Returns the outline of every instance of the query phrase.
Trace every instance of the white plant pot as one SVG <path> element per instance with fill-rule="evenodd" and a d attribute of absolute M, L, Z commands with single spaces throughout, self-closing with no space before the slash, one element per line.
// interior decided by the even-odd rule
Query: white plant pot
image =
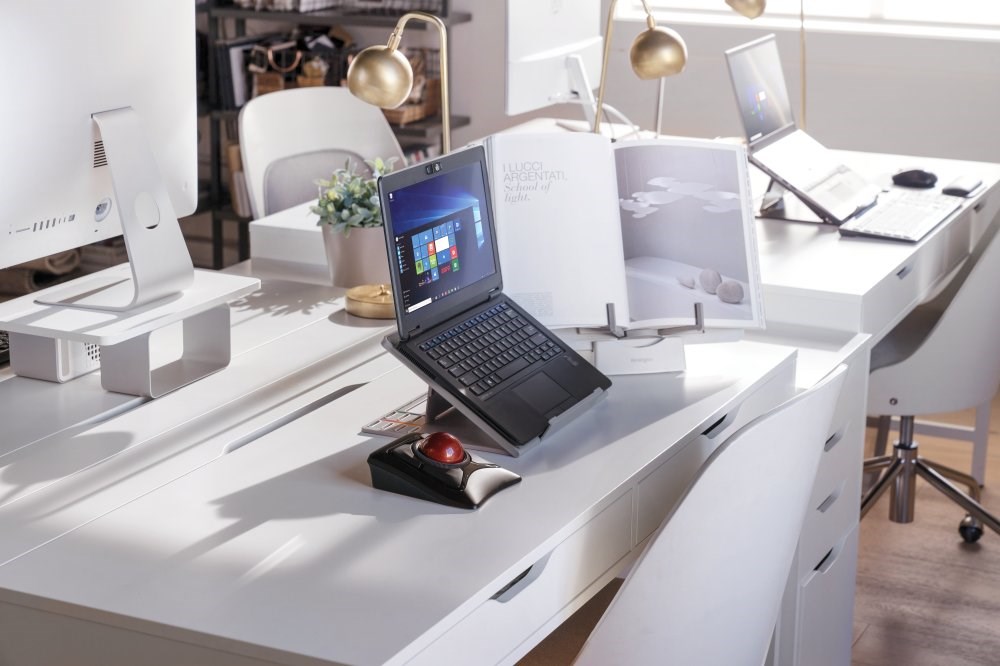
<path fill-rule="evenodd" d="M 347 234 L 336 232 L 328 225 L 323 225 L 322 230 L 331 281 L 334 286 L 347 288 L 368 284 L 389 284 L 389 275 L 383 228 L 379 227 L 354 228 Z"/>

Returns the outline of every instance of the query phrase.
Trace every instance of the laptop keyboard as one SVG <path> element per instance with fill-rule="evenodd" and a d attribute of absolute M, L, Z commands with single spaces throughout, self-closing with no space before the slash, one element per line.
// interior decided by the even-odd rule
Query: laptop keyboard
<path fill-rule="evenodd" d="M 561 346 L 531 324 L 506 303 L 501 303 L 422 343 L 418 348 L 476 396 L 480 396 L 523 370 L 543 363 L 554 356 L 563 352 Z"/>
<path fill-rule="evenodd" d="M 885 196 L 873 207 L 846 225 L 844 230 L 911 241 L 918 241 L 922 238 L 960 206 L 955 198 L 941 195 L 934 192 L 911 192 L 907 191 Z"/>

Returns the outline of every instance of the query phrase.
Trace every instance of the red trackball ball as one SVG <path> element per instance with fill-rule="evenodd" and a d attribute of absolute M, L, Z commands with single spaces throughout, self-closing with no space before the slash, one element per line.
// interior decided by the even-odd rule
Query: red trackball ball
<path fill-rule="evenodd" d="M 462 462 L 465 458 L 465 451 L 459 440 L 451 434 L 443 432 L 434 432 L 422 441 L 419 447 L 420 451 L 429 458 L 435 461 L 446 464 L 454 464 Z"/>

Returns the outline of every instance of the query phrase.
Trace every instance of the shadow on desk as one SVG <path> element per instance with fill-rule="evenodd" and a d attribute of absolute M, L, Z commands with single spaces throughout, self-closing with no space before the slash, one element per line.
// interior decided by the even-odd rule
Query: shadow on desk
<path fill-rule="evenodd" d="M 258 290 L 231 303 L 231 308 L 236 312 L 253 312 L 257 316 L 268 316 L 277 317 L 298 314 L 309 315 L 321 305 L 328 305 L 343 297 L 343 290 L 337 288 L 275 280 L 263 281 Z M 234 324 L 235 325 L 245 324 L 251 317 Z"/>

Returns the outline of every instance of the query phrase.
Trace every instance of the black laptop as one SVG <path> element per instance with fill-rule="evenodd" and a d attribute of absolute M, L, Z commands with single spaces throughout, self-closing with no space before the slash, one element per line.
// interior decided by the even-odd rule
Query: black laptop
<path fill-rule="evenodd" d="M 385 337 L 384 346 L 510 455 L 519 455 L 599 399 L 610 386 L 611 381 L 503 294 L 485 152 L 481 146 L 475 146 L 380 177 L 379 186 L 398 332 Z"/>

